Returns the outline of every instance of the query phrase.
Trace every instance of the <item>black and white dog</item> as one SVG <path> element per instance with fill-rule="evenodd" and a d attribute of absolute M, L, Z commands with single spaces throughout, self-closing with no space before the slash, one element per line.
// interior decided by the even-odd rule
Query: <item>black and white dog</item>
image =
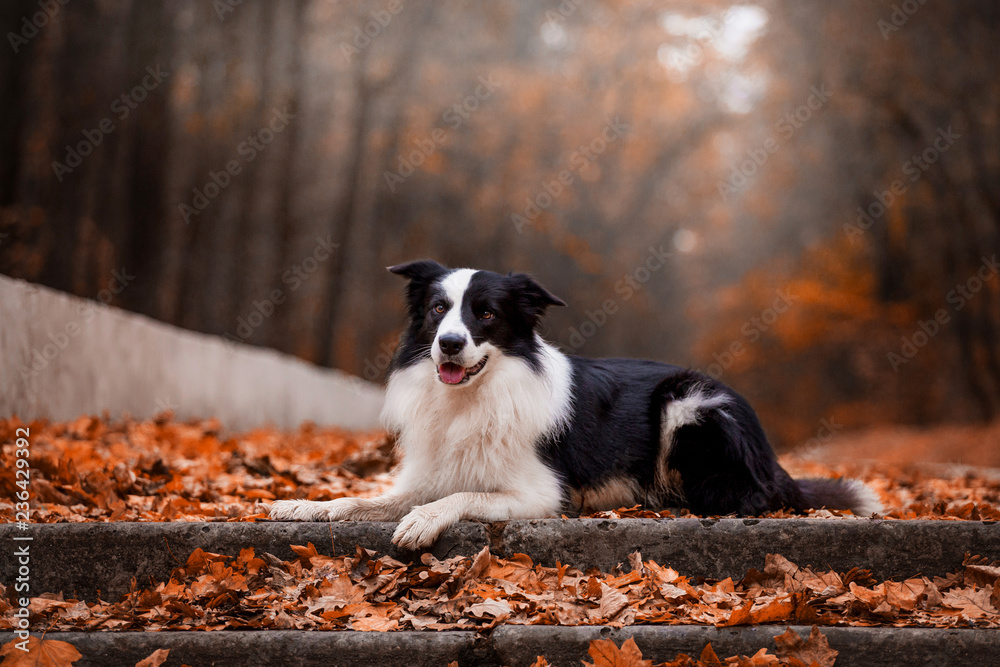
<path fill-rule="evenodd" d="M 525 274 L 505 275 L 468 269 L 451 270 L 426 259 L 389 268 L 409 280 L 407 298 L 410 321 L 390 368 L 382 421 L 397 436 L 401 459 L 392 491 L 375 499 L 343 498 L 326 502 L 291 500 L 273 502 L 269 515 L 275 519 L 400 521 L 392 541 L 405 548 L 426 547 L 458 520 L 498 521 L 557 516 L 561 511 L 595 511 L 643 504 L 652 508 L 685 507 L 701 515 L 754 515 L 784 507 L 796 511 L 824 507 L 850 510 L 863 517 L 880 510 L 876 495 L 858 480 L 834 479 L 792 480 L 777 462 L 753 410 L 742 397 L 723 384 L 700 373 L 664 363 L 625 359 L 588 359 L 566 355 L 542 339 L 535 329 L 548 307 L 566 305 Z"/>

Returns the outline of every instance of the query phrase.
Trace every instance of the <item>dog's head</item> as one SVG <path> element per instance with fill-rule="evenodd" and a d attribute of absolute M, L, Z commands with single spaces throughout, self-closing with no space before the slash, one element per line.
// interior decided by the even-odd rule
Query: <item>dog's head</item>
<path fill-rule="evenodd" d="M 394 363 L 404 367 L 422 363 L 435 366 L 439 382 L 455 386 L 472 384 L 480 374 L 489 374 L 491 360 L 504 357 L 518 357 L 537 368 L 539 344 L 534 330 L 548 307 L 566 305 L 525 274 L 504 274 L 468 269 L 449 269 L 431 260 L 421 260 L 390 267 L 388 271 L 409 279 L 407 298 L 410 323 Z"/>

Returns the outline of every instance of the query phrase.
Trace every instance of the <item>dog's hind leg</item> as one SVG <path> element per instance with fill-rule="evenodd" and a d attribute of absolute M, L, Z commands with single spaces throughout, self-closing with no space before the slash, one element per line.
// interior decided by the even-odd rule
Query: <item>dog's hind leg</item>
<path fill-rule="evenodd" d="M 395 494 L 388 494 L 374 498 L 341 498 L 330 501 L 284 500 L 276 501 L 270 505 L 269 514 L 271 519 L 280 520 L 319 521 L 354 520 L 379 521 L 397 521 L 407 514 L 415 503 L 411 497 Z"/>
<path fill-rule="evenodd" d="M 682 490 L 683 505 L 698 515 L 756 515 L 783 507 L 798 508 L 801 504 L 801 492 L 784 470 L 780 468 L 761 428 L 750 408 L 734 400 L 731 404 L 700 410 L 695 418 L 687 421 L 672 431 L 665 461 L 666 469 L 676 476 L 677 484 Z"/>

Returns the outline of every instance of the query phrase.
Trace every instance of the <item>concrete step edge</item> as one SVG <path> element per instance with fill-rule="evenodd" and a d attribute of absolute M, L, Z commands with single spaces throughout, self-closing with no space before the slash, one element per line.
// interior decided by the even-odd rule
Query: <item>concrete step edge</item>
<path fill-rule="evenodd" d="M 166 667 L 181 665 L 217 665 L 278 664 L 285 666 L 322 664 L 348 667 L 357 665 L 404 666 L 439 666 L 455 661 L 461 666 L 527 666 L 542 654 L 553 666 L 579 665 L 592 639 L 609 639 L 619 645 L 632 636 L 645 658 L 661 663 L 683 652 L 696 657 L 709 641 L 719 656 L 751 655 L 764 646 L 775 653 L 774 638 L 790 626 L 776 625 L 732 628 L 697 626 L 634 626 L 618 629 L 601 626 L 501 626 L 491 633 L 463 632 L 330 632 L 280 631 L 230 632 L 145 632 L 49 633 L 45 638 L 72 643 L 84 657 L 74 667 L 131 667 L 157 649 L 171 649 Z M 983 667 L 1000 652 L 1000 631 L 898 628 L 820 627 L 837 656 L 836 666 L 895 667 L 899 665 L 948 665 L 952 667 Z M 802 637 L 808 636 L 810 627 L 791 626 Z M 13 634 L 0 632 L 0 644 L 12 640 Z"/>
<path fill-rule="evenodd" d="M 603 519 L 515 521 L 491 526 L 464 521 L 446 532 L 430 551 L 438 558 L 474 554 L 487 545 L 500 557 L 524 552 L 536 562 L 552 567 L 557 561 L 583 569 L 596 567 L 608 572 L 637 550 L 648 560 L 671 566 L 687 576 L 710 578 L 741 577 L 751 568 L 763 569 L 766 553 L 778 553 L 801 566 L 846 571 L 854 567 L 869 568 L 878 579 L 943 575 L 961 566 L 965 552 L 996 558 L 1000 551 L 1000 526 L 995 522 L 786 519 L 657 520 L 643 519 L 609 520 Z M 288 545 L 313 543 L 323 554 L 353 552 L 357 544 L 404 561 L 418 559 L 421 554 L 397 549 L 390 541 L 395 523 L 353 522 L 321 523 L 262 522 L 252 523 L 116 523 L 34 524 L 20 531 L 15 524 L 0 524 L 0 544 L 30 545 L 31 593 L 60 592 L 92 601 L 100 589 L 103 599 L 113 601 L 128 590 L 133 576 L 142 585 L 163 580 L 197 548 L 234 556 L 243 548 L 252 547 L 259 553 L 266 551 L 286 560 L 296 557 Z M 1 559 L 0 581 L 13 581 L 15 559 Z"/>

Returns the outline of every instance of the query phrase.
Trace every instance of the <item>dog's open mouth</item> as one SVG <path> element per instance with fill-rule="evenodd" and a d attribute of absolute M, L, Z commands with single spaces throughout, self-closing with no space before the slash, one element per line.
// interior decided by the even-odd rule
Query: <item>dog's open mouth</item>
<path fill-rule="evenodd" d="M 439 365 L 438 370 L 439 379 L 444 383 L 454 385 L 466 382 L 473 376 L 480 372 L 483 368 L 488 360 L 488 355 L 472 367 L 464 367 L 458 364 L 447 362 Z"/>

